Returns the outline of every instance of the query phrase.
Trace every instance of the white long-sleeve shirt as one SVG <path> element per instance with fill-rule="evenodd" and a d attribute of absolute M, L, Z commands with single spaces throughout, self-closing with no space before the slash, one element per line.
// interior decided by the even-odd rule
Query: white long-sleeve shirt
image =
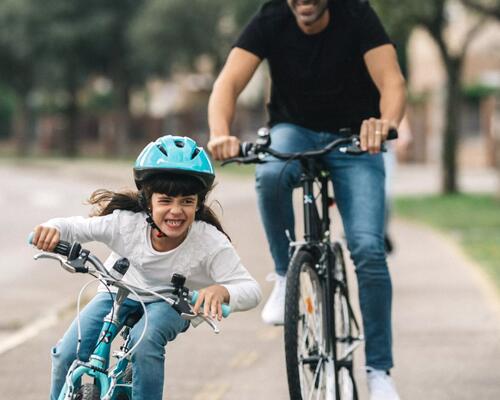
<path fill-rule="evenodd" d="M 195 221 L 190 228 L 187 237 L 177 248 L 166 252 L 158 252 L 152 246 L 150 237 L 151 232 L 144 213 L 135 213 L 130 211 L 116 210 L 111 214 L 100 217 L 75 217 L 51 219 L 42 225 L 58 228 L 61 240 L 81 242 L 98 241 L 107 245 L 113 251 L 104 263 L 109 270 L 119 258 L 126 257 L 131 264 L 122 281 L 141 288 L 158 289 L 169 285 L 173 273 L 180 273 L 186 277 L 186 286 L 191 289 L 200 289 L 215 284 L 219 284 L 227 288 L 230 295 L 230 304 L 232 311 L 244 311 L 257 306 L 261 299 L 261 292 L 258 284 L 249 274 L 227 237 L 210 224 L 200 221 Z M 146 301 L 151 301 L 155 298 L 140 296 Z M 101 291 L 107 290 L 102 286 Z"/>

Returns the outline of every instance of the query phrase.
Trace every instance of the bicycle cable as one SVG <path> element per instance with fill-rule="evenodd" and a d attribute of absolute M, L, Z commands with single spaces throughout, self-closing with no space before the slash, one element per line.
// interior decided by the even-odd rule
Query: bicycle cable
<path fill-rule="evenodd" d="M 285 161 L 285 162 L 282 168 L 278 177 L 278 184 L 276 187 L 276 192 L 277 204 L 280 204 L 281 190 L 280 191 L 281 182 L 285 170 L 292 161 L 296 161 L 299 157 L 294 157 Z M 290 236 L 290 240 L 291 239 L 295 240 L 295 224 L 293 224 L 294 228 L 294 232 L 289 232 Z M 295 188 L 292 188 L 292 214 L 293 212 L 293 189 Z M 283 215 L 284 208 L 280 208 L 280 212 L 282 218 Z M 283 217 L 282 219 L 286 222 L 286 215 L 284 219 Z M 281 160 L 277 159 L 279 160 L 277 161 L 283 161 Z"/>
<path fill-rule="evenodd" d="M 102 279 L 102 278 L 97 276 L 90 272 L 88 273 L 95 278 L 95 279 L 85 284 L 80 291 L 77 300 L 77 331 L 78 337 L 76 354 L 77 356 L 77 360 L 80 361 L 79 354 L 80 349 L 82 340 L 81 333 L 80 314 L 80 310 L 81 298 L 83 294 L 87 287 L 94 283 L 98 281 L 101 283 L 103 283 L 106 288 L 112 299 L 112 293 Z M 91 355 L 102 341 L 109 331 L 109 325 L 104 335 L 102 336 L 94 347 L 91 353 Z M 113 319 L 114 316 L 114 301 L 112 304 L 111 313 Z"/>

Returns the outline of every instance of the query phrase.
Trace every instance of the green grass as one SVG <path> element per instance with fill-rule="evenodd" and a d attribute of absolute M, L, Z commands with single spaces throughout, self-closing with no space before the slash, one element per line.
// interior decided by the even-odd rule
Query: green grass
<path fill-rule="evenodd" d="M 467 253 L 481 265 L 482 265 L 493 280 L 500 291 L 500 201 L 492 195 L 472 194 L 460 194 L 460 195 L 413 197 L 400 197 L 395 200 L 395 210 L 398 215 L 417 221 L 423 222 L 450 234 L 457 239 Z"/>
<path fill-rule="evenodd" d="M 223 174 L 250 177 L 254 176 L 255 170 L 255 165 L 252 164 L 248 165 L 229 164 L 225 166 L 221 167 L 220 162 L 215 162 L 214 167 L 217 174 Z"/>

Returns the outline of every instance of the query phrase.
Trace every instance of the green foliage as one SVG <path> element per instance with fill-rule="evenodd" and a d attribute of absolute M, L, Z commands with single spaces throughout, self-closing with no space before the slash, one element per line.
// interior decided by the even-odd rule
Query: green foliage
<path fill-rule="evenodd" d="M 500 201 L 489 195 L 468 195 L 433 196 L 398 198 L 395 203 L 397 213 L 408 218 L 426 223 L 451 234 L 458 239 L 463 247 L 471 256 L 482 264 L 491 275 L 500 289 L 500 248 Z"/>
<path fill-rule="evenodd" d="M 220 44 L 221 34 L 219 30 L 219 22 L 224 14 L 223 0 L 190 0 L 188 4 L 183 0 L 151 0 L 141 11 L 131 26 L 130 37 L 136 58 L 136 63 L 145 65 L 152 71 L 158 73 L 169 73 L 176 67 L 193 70 L 196 59 L 202 54 L 210 54 L 214 57 L 220 57 L 221 43 Z"/>
<path fill-rule="evenodd" d="M 239 0 L 229 2 L 225 0 L 191 0 L 187 2 L 183 0 L 149 0 L 143 9 L 139 12 L 130 29 L 130 39 L 136 63 L 144 66 L 151 72 L 158 74 L 168 74 L 177 69 L 195 70 L 197 61 L 201 55 L 208 55 L 217 69 L 222 65 L 229 49 L 237 34 L 253 13 L 257 11 L 259 3 L 253 0 Z"/>
<path fill-rule="evenodd" d="M 15 93 L 4 85 L 0 84 L 0 138 L 6 137 L 10 129 L 10 126 L 14 111 L 15 105 Z"/>
<path fill-rule="evenodd" d="M 464 5 L 477 12 L 486 16 L 494 18 L 500 21 L 500 0 L 460 0 Z"/>
<path fill-rule="evenodd" d="M 500 94 L 500 87 L 494 87 L 482 84 L 477 84 L 475 85 L 470 85 L 463 88 L 462 91 L 465 99 L 471 102 L 476 103 L 482 99 L 491 95 Z"/>

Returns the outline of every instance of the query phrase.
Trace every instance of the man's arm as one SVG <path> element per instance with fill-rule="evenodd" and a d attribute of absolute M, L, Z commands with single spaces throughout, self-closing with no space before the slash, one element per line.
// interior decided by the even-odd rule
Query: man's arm
<path fill-rule="evenodd" d="M 406 94 L 405 81 L 400 69 L 394 47 L 388 44 L 370 50 L 365 53 L 364 58 L 368 71 L 380 94 L 380 111 L 381 115 L 380 119 L 372 118 L 364 121 L 361 130 L 361 145 L 364 150 L 368 150 L 371 154 L 380 151 L 380 144 L 387 136 L 388 131 L 390 127 L 397 128 L 404 114 L 406 103 Z"/>
<path fill-rule="evenodd" d="M 210 131 L 210 140 L 208 144 L 208 148 L 214 158 L 218 160 L 233 157 L 238 155 L 239 147 L 239 140 L 235 137 L 230 135 L 230 129 L 234 116 L 237 98 L 246 86 L 252 77 L 260 63 L 261 59 L 252 53 L 237 47 L 231 50 L 225 65 L 215 83 L 209 100 L 208 109 L 208 119 Z"/>

